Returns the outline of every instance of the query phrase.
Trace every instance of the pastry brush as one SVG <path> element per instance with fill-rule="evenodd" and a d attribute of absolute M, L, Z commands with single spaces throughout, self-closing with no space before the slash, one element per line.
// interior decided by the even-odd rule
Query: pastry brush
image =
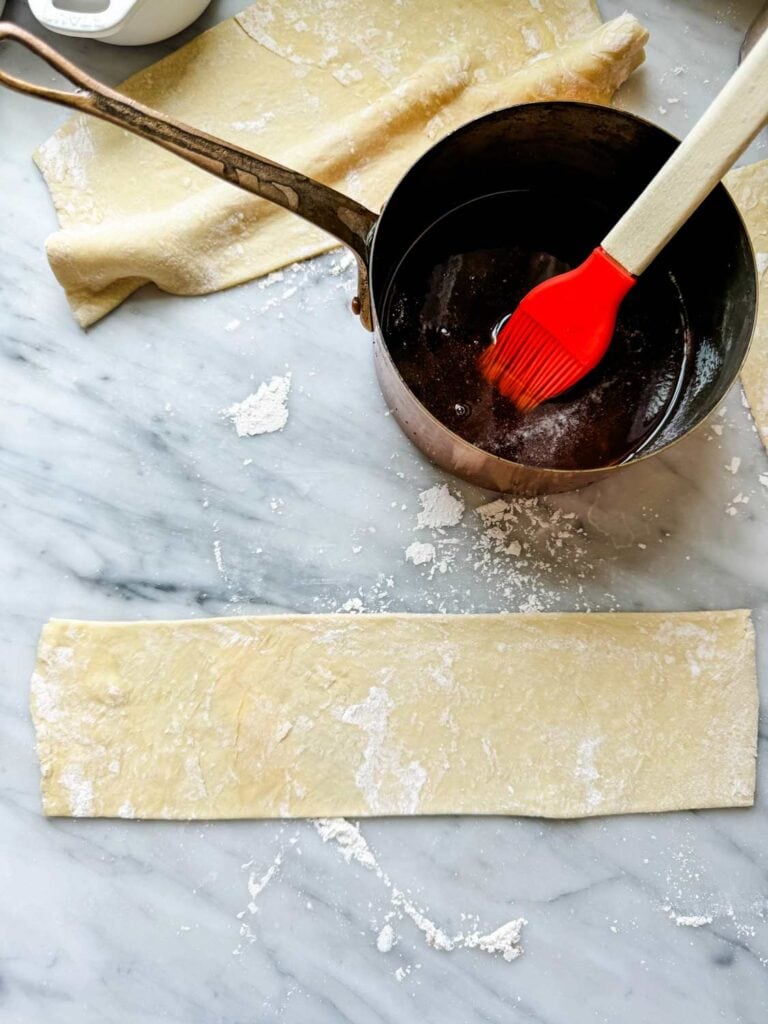
<path fill-rule="evenodd" d="M 768 119 L 768 33 L 764 34 L 689 134 L 605 238 L 578 268 L 544 281 L 531 290 L 496 331 L 494 342 L 479 357 L 483 375 L 524 412 L 572 387 L 598 364 L 610 344 L 621 302 L 643 272 L 700 205 Z"/>

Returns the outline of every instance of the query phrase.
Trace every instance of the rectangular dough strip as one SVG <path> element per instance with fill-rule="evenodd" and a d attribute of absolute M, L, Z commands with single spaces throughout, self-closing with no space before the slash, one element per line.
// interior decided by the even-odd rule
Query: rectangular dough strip
<path fill-rule="evenodd" d="M 647 614 L 419 615 L 298 615 L 163 622 L 107 623 L 52 620 L 43 628 L 31 698 L 42 772 L 43 805 L 46 815 L 175 819 L 275 818 L 436 814 L 482 814 L 566 817 L 753 804 L 758 713 L 754 641 L 749 611 Z"/>

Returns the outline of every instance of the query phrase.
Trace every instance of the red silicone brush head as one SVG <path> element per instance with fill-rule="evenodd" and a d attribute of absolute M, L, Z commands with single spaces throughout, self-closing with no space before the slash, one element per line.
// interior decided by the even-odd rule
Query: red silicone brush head
<path fill-rule="evenodd" d="M 570 388 L 594 368 L 603 357 L 611 341 L 620 304 L 636 279 L 598 247 L 578 268 L 541 283 L 528 293 L 498 332 L 495 342 L 480 357 L 481 370 L 488 381 L 524 412 Z"/>

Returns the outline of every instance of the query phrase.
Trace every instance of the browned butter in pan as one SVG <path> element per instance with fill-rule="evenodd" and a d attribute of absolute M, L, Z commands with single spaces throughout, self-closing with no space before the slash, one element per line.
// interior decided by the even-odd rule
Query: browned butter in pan
<path fill-rule="evenodd" d="M 672 413 L 691 362 L 690 337 L 681 296 L 662 256 L 643 276 L 623 304 L 609 352 L 599 366 L 572 390 L 524 415 L 483 380 L 477 367 L 477 356 L 491 341 L 494 328 L 534 285 L 581 262 L 611 226 L 610 218 L 598 204 L 526 190 L 495 193 L 456 207 L 428 228 L 411 246 L 395 271 L 384 303 L 383 328 L 393 358 L 408 387 L 436 418 L 470 443 L 506 459 L 533 466 L 568 469 L 589 469 L 622 462 L 638 453 L 662 428 Z"/>

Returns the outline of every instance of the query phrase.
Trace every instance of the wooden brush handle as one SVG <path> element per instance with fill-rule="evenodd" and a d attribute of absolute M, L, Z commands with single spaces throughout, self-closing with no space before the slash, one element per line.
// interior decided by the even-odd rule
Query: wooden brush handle
<path fill-rule="evenodd" d="M 602 242 L 602 248 L 625 269 L 636 276 L 641 274 L 708 195 L 756 135 L 768 118 L 768 32 L 766 32 L 697 123 L 645 189 Z"/>
<path fill-rule="evenodd" d="M 119 126 L 172 152 L 213 175 L 295 213 L 331 234 L 353 251 L 358 261 L 358 294 L 356 308 L 365 327 L 372 329 L 367 270 L 369 239 L 378 217 L 359 203 L 330 187 L 291 169 L 259 156 L 151 109 L 95 80 L 36 37 L 14 24 L 0 21 L 0 40 L 13 40 L 39 56 L 78 88 L 78 92 L 54 89 L 27 81 L 0 69 L 0 83 L 14 90 L 66 106 Z"/>

